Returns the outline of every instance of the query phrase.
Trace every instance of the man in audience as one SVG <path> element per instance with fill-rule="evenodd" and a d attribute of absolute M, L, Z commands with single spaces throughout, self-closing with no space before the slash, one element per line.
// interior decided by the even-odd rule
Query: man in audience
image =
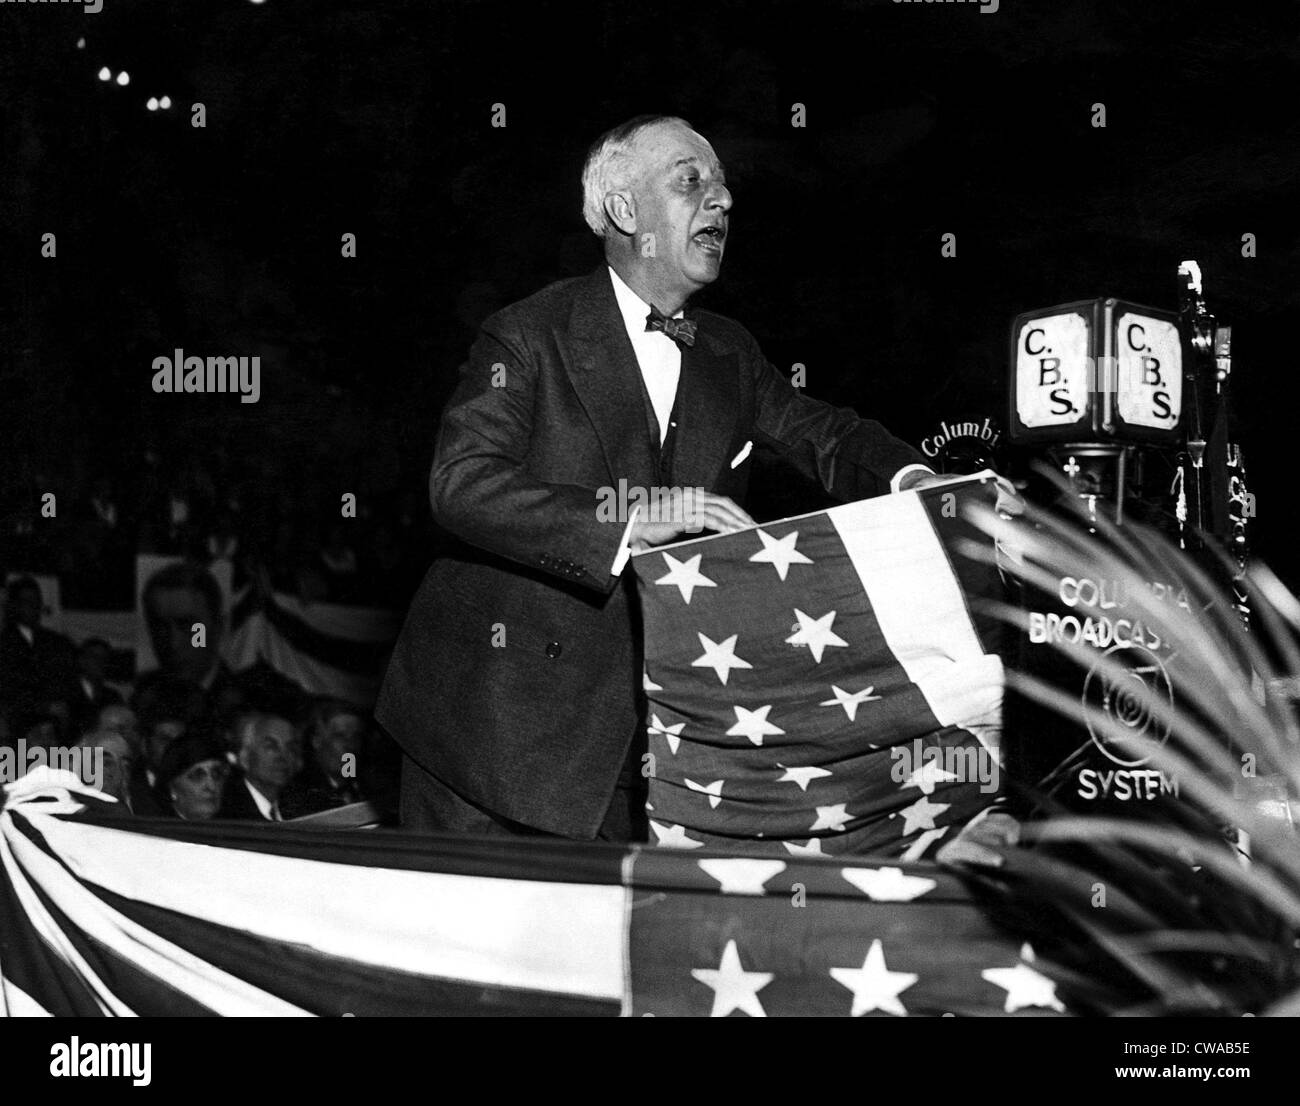
<path fill-rule="evenodd" d="M 71 683 L 70 700 L 74 724 L 82 727 L 92 721 L 103 707 L 122 703 L 122 696 L 105 681 L 110 655 L 110 648 L 107 642 L 99 638 L 90 638 L 83 642 L 77 652 L 77 676 Z"/>
<path fill-rule="evenodd" d="M 156 774 L 167 746 L 183 734 L 200 726 L 205 716 L 205 698 L 199 686 L 184 680 L 160 680 L 154 682 L 144 693 L 133 696 L 132 705 L 138 715 L 143 742 L 143 770 L 151 787 L 157 784 Z"/>
<path fill-rule="evenodd" d="M 98 712 L 92 729 L 118 733 L 133 751 L 133 756 L 138 757 L 141 751 L 141 742 L 137 716 L 131 708 L 121 703 L 106 705 Z"/>
<path fill-rule="evenodd" d="M 225 673 L 220 658 L 220 647 L 223 631 L 223 600 L 217 581 L 206 568 L 196 562 L 179 561 L 160 569 L 146 583 L 142 599 L 146 624 L 159 667 L 157 671 L 145 674 L 137 684 L 137 694 L 144 693 L 157 679 L 182 678 L 209 691 Z M 203 625 L 203 645 L 195 645 L 195 624 Z"/>
<path fill-rule="evenodd" d="M 286 792 L 284 799 L 285 816 L 293 818 L 360 801 L 364 797 L 357 779 L 365 737 L 365 721 L 360 711 L 346 703 L 335 700 L 321 700 L 314 708 L 308 723 L 308 762 L 301 779 Z"/>
<path fill-rule="evenodd" d="M 5 625 L 0 634 L 0 691 L 11 710 L 20 714 L 46 710 L 50 702 L 62 696 L 75 671 L 75 650 L 67 638 L 42 626 L 41 619 L 44 603 L 39 584 L 31 575 L 15 578 L 7 588 Z"/>
<path fill-rule="evenodd" d="M 120 806 L 114 811 L 125 815 L 136 813 L 131 794 L 130 780 L 133 773 L 134 759 L 131 747 L 120 734 L 112 730 L 98 729 L 85 734 L 75 743 L 74 748 L 90 751 L 92 756 L 81 761 L 81 777 L 83 781 L 115 799 Z"/>
<path fill-rule="evenodd" d="M 117 734 L 129 749 L 132 772 L 128 776 L 126 786 L 132 812 L 140 816 L 155 817 L 163 813 L 161 806 L 155 796 L 145 773 L 145 762 L 143 745 L 135 712 L 124 704 L 119 703 L 106 706 L 101 709 L 91 731 L 106 734 Z"/>
<path fill-rule="evenodd" d="M 149 786 L 154 789 L 159 783 L 158 775 L 167 750 L 173 743 L 185 735 L 187 727 L 183 718 L 163 714 L 155 718 L 146 729 L 144 740 L 144 773 Z"/>
<path fill-rule="evenodd" d="M 288 719 L 263 713 L 239 727 L 240 744 L 237 759 L 239 774 L 229 781 L 218 817 L 223 818 L 278 821 L 284 820 L 278 803 L 284 791 L 302 768 L 301 744 L 297 733 Z"/>
<path fill-rule="evenodd" d="M 185 689 L 200 697 L 202 721 L 210 725 L 232 708 L 244 703 L 271 713 L 295 713 L 303 696 L 299 687 L 263 662 L 235 674 L 222 659 L 223 605 L 220 588 L 209 570 L 195 561 L 178 561 L 158 571 L 147 581 L 142 599 L 146 623 L 160 667 L 137 680 L 135 702 L 143 704 L 162 691 L 169 698 L 185 695 Z M 203 645 L 196 645 L 196 624 L 204 627 Z"/>

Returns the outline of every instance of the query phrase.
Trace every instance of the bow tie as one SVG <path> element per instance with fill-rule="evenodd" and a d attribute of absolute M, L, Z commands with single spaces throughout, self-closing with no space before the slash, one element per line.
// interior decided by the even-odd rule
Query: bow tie
<path fill-rule="evenodd" d="M 683 347 L 694 347 L 697 323 L 686 318 L 669 318 L 652 305 L 646 321 L 646 331 L 661 330 L 667 336 Z"/>

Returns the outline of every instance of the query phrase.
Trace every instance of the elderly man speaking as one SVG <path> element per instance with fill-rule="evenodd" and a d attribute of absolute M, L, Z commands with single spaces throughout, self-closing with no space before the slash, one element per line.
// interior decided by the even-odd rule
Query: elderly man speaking
<path fill-rule="evenodd" d="M 645 839 L 641 634 L 632 572 L 623 573 L 629 552 L 703 530 L 727 532 L 753 524 L 743 509 L 755 446 L 773 448 L 841 501 L 864 498 L 935 480 L 920 455 L 877 423 L 806 397 L 765 360 L 753 336 L 730 318 L 688 308 L 691 296 L 718 278 L 729 235 L 732 197 L 711 145 L 681 118 L 642 115 L 612 130 L 593 145 L 582 175 L 585 220 L 604 245 L 605 263 L 589 276 L 558 282 L 486 319 L 443 416 L 430 478 L 432 514 L 459 543 L 431 567 L 412 604 L 381 690 L 375 716 L 404 749 L 401 821 L 414 829 L 477 834 L 523 834 L 620 841 Z M 641 489 L 670 511 L 609 512 L 610 489 Z M 698 496 L 662 493 L 675 488 L 704 489 Z"/>

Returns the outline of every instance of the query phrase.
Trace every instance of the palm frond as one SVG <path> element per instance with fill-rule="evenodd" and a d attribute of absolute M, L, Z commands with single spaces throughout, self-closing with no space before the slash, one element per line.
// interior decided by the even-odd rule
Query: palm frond
<path fill-rule="evenodd" d="M 982 511 L 975 524 L 995 538 L 993 561 L 1029 595 L 1054 596 L 1062 577 L 1115 581 L 1124 599 L 1126 617 L 1140 620 L 1172 648 L 1167 658 L 1176 694 L 1169 695 L 1134 677 L 1127 661 L 1082 641 L 1061 640 L 1048 646 L 1078 670 L 1120 686 L 1148 726 L 1139 733 L 1070 691 L 1028 671 L 1009 671 L 1009 687 L 1085 738 L 1039 779 L 1017 780 L 1019 786 L 1051 793 L 1088 757 L 1088 727 L 1116 750 L 1178 782 L 1178 799 L 1105 816 L 1073 814 L 1041 793 L 1048 816 L 1024 826 L 1023 848 L 1008 852 L 1004 868 L 974 875 L 996 916 L 1034 939 L 1036 951 L 1079 1010 L 1115 1015 L 1192 1014 L 1300 1014 L 1300 839 L 1292 823 L 1290 801 L 1300 794 L 1300 728 L 1292 700 L 1280 694 L 1300 671 L 1300 603 L 1265 566 L 1246 573 L 1252 599 L 1252 629 L 1245 629 L 1226 584 L 1236 566 L 1196 560 L 1151 528 L 1122 526 L 1032 508 L 1018 521 Z M 1024 632 L 1027 617 L 1021 606 L 999 602 L 985 611 Z M 989 560 L 988 547 L 971 545 L 968 554 Z"/>

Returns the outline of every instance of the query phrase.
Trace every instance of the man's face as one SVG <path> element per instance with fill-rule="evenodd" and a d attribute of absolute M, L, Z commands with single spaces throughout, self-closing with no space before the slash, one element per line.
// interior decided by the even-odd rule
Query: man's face
<path fill-rule="evenodd" d="M 146 616 L 152 644 L 161 669 L 166 673 L 201 682 L 215 663 L 221 632 L 219 613 L 212 611 L 201 592 L 188 588 L 162 589 L 150 592 L 146 605 Z M 206 647 L 194 647 L 194 623 L 203 623 L 206 631 Z"/>
<path fill-rule="evenodd" d="M 98 728 L 103 731 L 117 734 L 133 749 L 139 746 L 140 740 L 136 715 L 128 706 L 117 704 L 102 708 L 98 718 Z"/>
<path fill-rule="evenodd" d="M 351 763 L 354 767 L 361 751 L 363 738 L 363 726 L 360 718 L 351 714 L 338 714 L 313 738 L 313 750 L 317 764 L 322 771 L 335 780 L 342 779 L 346 756 L 352 757 Z"/>
<path fill-rule="evenodd" d="M 132 752 L 126 741 L 119 735 L 110 731 L 102 731 L 84 745 L 86 749 L 103 751 L 101 780 L 88 779 L 84 781 L 93 785 L 98 781 L 100 790 L 120 801 L 125 801 L 133 764 Z M 87 772 L 83 761 L 83 775 Z"/>
<path fill-rule="evenodd" d="M 644 130 L 636 137 L 634 178 L 630 185 L 635 204 L 635 257 L 657 286 L 688 296 L 718 278 L 733 199 L 724 182 L 724 172 L 712 148 L 701 136 L 679 122 L 662 122 Z M 646 257 L 650 241 L 653 245 L 653 256 Z"/>
<path fill-rule="evenodd" d="M 289 722 L 281 718 L 267 717 L 259 720 L 252 733 L 247 739 L 239 759 L 241 767 L 252 782 L 274 792 L 282 788 L 298 773 L 301 766 L 301 753 L 297 736 Z"/>

